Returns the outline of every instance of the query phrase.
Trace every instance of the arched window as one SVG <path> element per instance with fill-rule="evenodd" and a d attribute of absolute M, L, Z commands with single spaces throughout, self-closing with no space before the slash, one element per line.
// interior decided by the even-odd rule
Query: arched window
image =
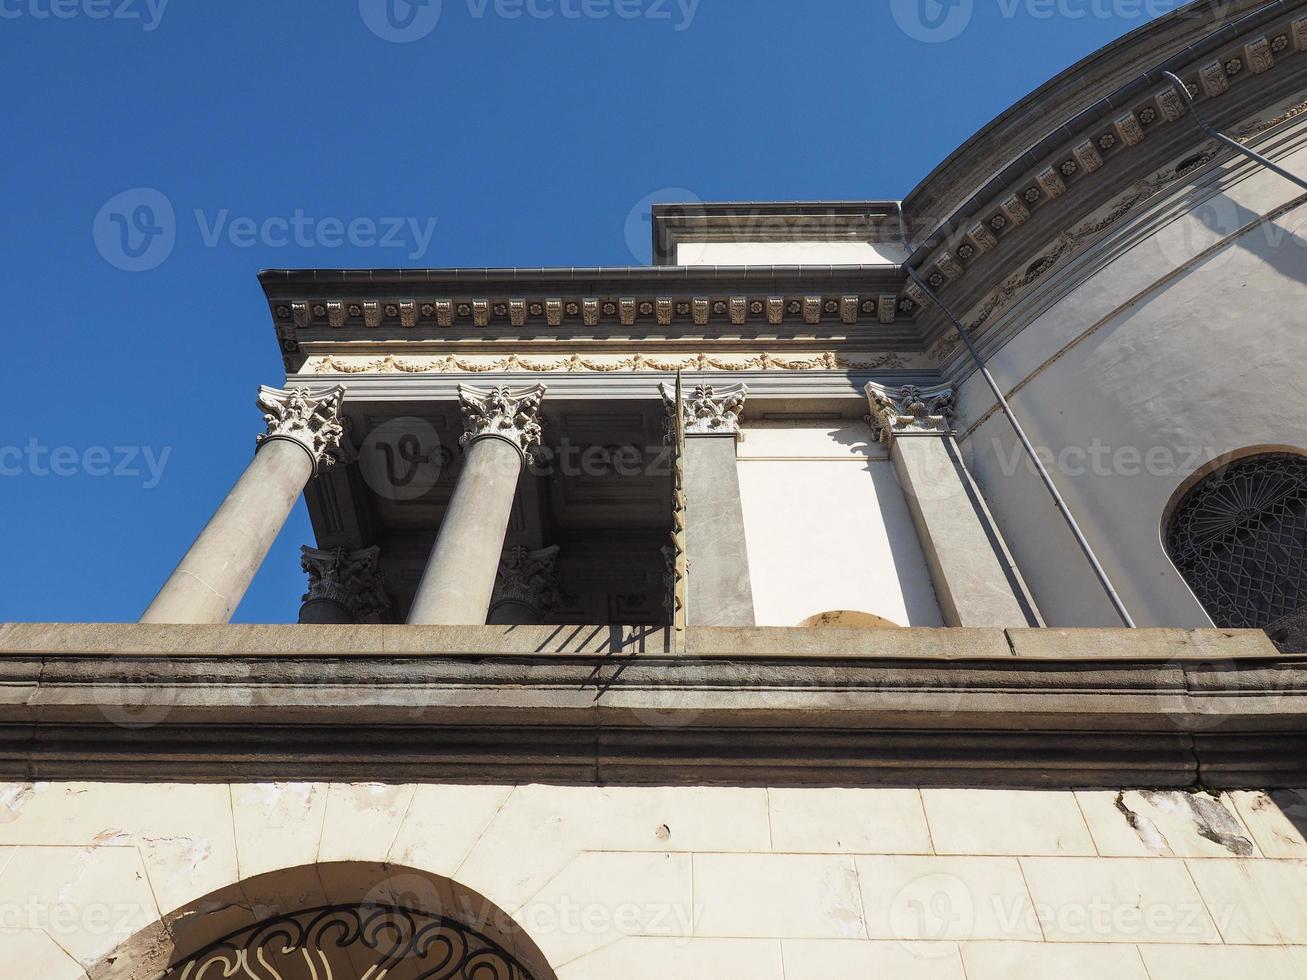
<path fill-rule="evenodd" d="M 1307 606 L 1307 458 L 1278 452 L 1247 457 L 1225 466 L 1202 479 L 1183 496 L 1167 523 L 1165 539 L 1170 557 L 1219 628 L 1265 628 Z"/>
<path fill-rule="evenodd" d="M 167 928 L 159 921 L 142 930 L 88 971 L 88 976 L 130 980 L 332 980 L 557 980 L 541 951 L 509 914 L 488 899 L 448 878 L 411 868 L 362 862 L 339 862 L 283 869 L 234 883 L 194 901 L 170 915 Z"/>

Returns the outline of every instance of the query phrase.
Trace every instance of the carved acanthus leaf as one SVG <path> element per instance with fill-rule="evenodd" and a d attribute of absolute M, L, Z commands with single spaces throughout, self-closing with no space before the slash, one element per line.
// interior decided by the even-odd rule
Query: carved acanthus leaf
<path fill-rule="evenodd" d="M 561 602 L 555 565 L 560 548 L 556 546 L 536 551 L 519 546 L 508 549 L 501 558 L 491 607 L 506 603 L 520 603 L 545 616 Z"/>
<path fill-rule="evenodd" d="M 740 416 L 743 412 L 749 389 L 743 385 L 718 391 L 711 385 L 696 386 L 683 403 L 685 430 L 688 436 L 711 434 L 738 434 L 740 430 Z M 669 414 L 674 413 L 676 409 L 675 387 L 664 383 L 660 389 Z"/>
<path fill-rule="evenodd" d="M 504 385 L 485 390 L 460 385 L 458 390 L 464 421 L 465 433 L 460 443 L 465 446 L 479 438 L 498 437 L 514 442 L 524 453 L 541 444 L 540 408 L 547 389 L 542 385 L 515 392 Z"/>
<path fill-rule="evenodd" d="M 952 421 L 954 414 L 954 389 L 947 385 L 923 388 L 911 384 L 896 388 L 870 383 L 865 388 L 872 409 L 871 421 L 878 430 L 881 440 L 887 444 L 899 436 L 926 434 L 946 434 L 952 431 Z"/>
<path fill-rule="evenodd" d="M 362 621 L 385 612 L 391 605 L 378 567 L 380 548 L 374 547 L 351 553 L 347 549 L 321 550 L 304 546 L 302 550 L 302 567 L 309 577 L 309 588 L 302 601 L 306 603 L 314 601 L 334 602 L 349 610 L 357 620 Z"/>
<path fill-rule="evenodd" d="M 303 388 L 284 390 L 263 386 L 256 401 L 264 415 L 267 431 L 257 437 L 260 446 L 271 440 L 289 439 L 297 442 L 310 452 L 319 468 L 335 463 L 344 431 L 340 411 L 346 389 L 339 386 L 319 392 L 312 392 Z"/>

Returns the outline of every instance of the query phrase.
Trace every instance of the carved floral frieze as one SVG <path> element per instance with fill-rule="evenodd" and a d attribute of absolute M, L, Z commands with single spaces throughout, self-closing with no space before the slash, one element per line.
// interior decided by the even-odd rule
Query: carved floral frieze
<path fill-rule="evenodd" d="M 511 372 L 546 373 L 554 372 L 587 373 L 645 372 L 674 373 L 678 371 L 731 372 L 768 370 L 789 371 L 894 370 L 910 367 L 908 356 L 896 353 L 852 355 L 822 352 L 792 357 L 764 353 L 735 355 L 702 354 L 666 357 L 641 354 L 592 357 L 575 354 L 551 358 L 540 358 L 515 354 L 499 357 L 450 355 L 441 357 L 398 357 L 391 355 L 376 359 L 352 359 L 330 355 L 312 360 L 305 370 L 315 374 L 433 374 Z"/>

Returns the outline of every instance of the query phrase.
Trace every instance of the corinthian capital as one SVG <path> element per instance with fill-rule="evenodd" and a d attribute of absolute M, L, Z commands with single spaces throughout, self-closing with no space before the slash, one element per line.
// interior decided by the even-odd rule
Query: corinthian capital
<path fill-rule="evenodd" d="M 302 548 L 302 567 L 309 577 L 309 590 L 303 597 L 302 602 L 332 602 L 346 608 L 358 622 L 384 612 L 390 605 L 378 567 L 380 548 L 374 547 L 352 553 L 343 548 L 331 550 L 318 550 L 306 546 Z"/>
<path fill-rule="evenodd" d="M 344 432 L 340 412 L 345 389 L 339 386 L 318 392 L 300 388 L 285 390 L 262 386 L 256 403 L 264 413 L 267 432 L 258 437 L 258 445 L 277 440 L 290 440 L 302 446 L 310 455 L 314 464 L 314 470 L 334 464 Z"/>
<path fill-rule="evenodd" d="M 460 442 L 466 447 L 478 439 L 490 437 L 502 438 L 514 443 L 524 454 L 542 441 L 542 430 L 539 417 L 542 401 L 547 389 L 542 385 L 515 392 L 504 386 L 496 387 L 488 391 L 460 385 L 458 390 L 464 421 L 465 433 Z"/>
<path fill-rule="evenodd" d="M 946 435 L 951 433 L 954 410 L 954 389 L 948 385 L 923 388 L 911 385 L 893 388 L 869 382 L 865 389 L 871 406 L 872 413 L 870 420 L 879 433 L 882 441 L 888 444 L 898 437 L 920 435 Z"/>
<path fill-rule="evenodd" d="M 724 389 L 719 392 L 710 385 L 696 386 L 690 395 L 683 400 L 683 418 L 687 435 L 740 434 L 740 415 L 743 411 L 749 390 L 745 385 Z M 663 383 L 660 389 L 670 417 L 674 417 L 676 409 L 676 387 Z"/>
<path fill-rule="evenodd" d="M 556 546 L 537 551 L 518 546 L 507 550 L 501 559 L 491 606 L 507 603 L 516 603 L 527 606 L 542 614 L 546 614 L 560 603 L 555 564 L 560 548 Z"/>

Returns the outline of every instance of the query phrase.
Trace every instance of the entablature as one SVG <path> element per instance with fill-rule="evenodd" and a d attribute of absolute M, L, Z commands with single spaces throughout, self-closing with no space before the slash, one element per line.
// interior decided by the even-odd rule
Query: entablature
<path fill-rule="evenodd" d="M 309 357 L 356 352 L 386 354 L 512 349 L 523 353 L 586 347 L 649 354 L 668 348 L 686 351 L 739 348 L 759 352 L 768 344 L 797 345 L 800 350 L 818 350 L 831 345 L 883 351 L 896 348 L 922 348 L 912 321 L 918 306 L 904 295 L 905 278 L 899 266 L 674 267 L 583 269 L 264 271 L 261 276 L 288 371 L 299 371 Z"/>

